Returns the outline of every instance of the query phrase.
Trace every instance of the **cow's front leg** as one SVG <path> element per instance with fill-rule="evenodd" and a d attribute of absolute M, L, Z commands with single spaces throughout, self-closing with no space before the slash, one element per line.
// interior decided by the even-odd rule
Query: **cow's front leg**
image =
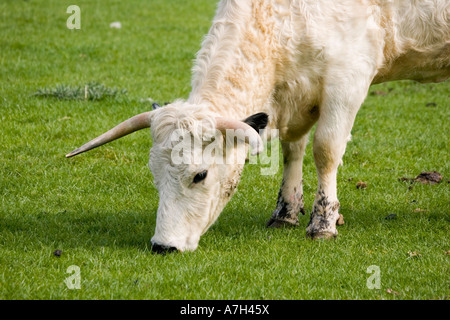
<path fill-rule="evenodd" d="M 320 107 L 320 115 L 314 137 L 313 146 L 314 158 L 318 174 L 318 190 L 315 199 L 309 223 L 306 230 L 308 236 L 314 239 L 319 238 L 331 238 L 336 237 L 338 233 L 336 227 L 337 224 L 343 224 L 343 218 L 338 211 L 340 205 L 337 196 L 337 184 L 336 179 L 338 166 L 341 162 L 347 143 L 350 139 L 350 135 L 356 114 L 367 93 L 369 81 L 360 81 L 367 84 L 358 88 L 354 84 L 343 87 L 338 85 L 346 82 L 338 80 L 336 87 L 328 87 L 326 91 L 328 93 L 324 98 L 323 103 Z"/>
<path fill-rule="evenodd" d="M 338 210 L 340 205 L 337 196 L 337 187 L 336 183 L 337 169 L 345 150 L 346 143 L 349 137 L 349 131 L 345 138 L 343 136 L 339 138 L 322 133 L 318 124 L 314 139 L 313 152 L 318 174 L 318 188 L 310 218 L 310 221 L 307 227 L 307 235 L 312 238 L 329 238 L 336 237 L 338 233 L 336 227 L 340 217 Z"/>
<path fill-rule="evenodd" d="M 283 178 L 278 196 L 277 205 L 267 225 L 269 227 L 275 228 L 283 226 L 297 226 L 299 213 L 305 214 L 303 204 L 302 171 L 303 156 L 308 139 L 307 134 L 302 138 L 295 142 L 282 142 L 283 162 Z"/>

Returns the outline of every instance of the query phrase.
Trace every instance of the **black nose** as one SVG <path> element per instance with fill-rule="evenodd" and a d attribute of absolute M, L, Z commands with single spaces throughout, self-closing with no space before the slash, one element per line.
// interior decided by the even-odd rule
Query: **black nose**
<path fill-rule="evenodd" d="M 162 245 L 155 243 L 153 243 L 152 247 L 152 251 L 157 253 L 160 254 L 164 254 L 172 252 L 177 251 L 177 248 L 175 247 L 168 246 Z"/>

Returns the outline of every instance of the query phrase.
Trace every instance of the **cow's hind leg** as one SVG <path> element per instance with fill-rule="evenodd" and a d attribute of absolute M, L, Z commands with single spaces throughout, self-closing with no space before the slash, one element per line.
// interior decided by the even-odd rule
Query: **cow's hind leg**
<path fill-rule="evenodd" d="M 285 226 L 298 226 L 298 216 L 300 212 L 305 214 L 303 203 L 302 176 L 302 170 L 303 156 L 308 139 L 308 135 L 295 142 L 281 142 L 282 146 L 284 168 L 283 166 L 283 178 L 278 196 L 277 206 L 267 224 L 268 227 L 275 228 Z"/>

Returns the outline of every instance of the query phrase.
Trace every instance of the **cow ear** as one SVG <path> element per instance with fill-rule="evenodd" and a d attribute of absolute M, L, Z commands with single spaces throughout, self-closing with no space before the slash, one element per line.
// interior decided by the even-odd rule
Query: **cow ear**
<path fill-rule="evenodd" d="M 266 127 L 268 123 L 268 115 L 263 112 L 259 112 L 261 113 L 257 113 L 250 116 L 244 120 L 242 121 L 252 127 L 254 130 L 258 132 Z"/>

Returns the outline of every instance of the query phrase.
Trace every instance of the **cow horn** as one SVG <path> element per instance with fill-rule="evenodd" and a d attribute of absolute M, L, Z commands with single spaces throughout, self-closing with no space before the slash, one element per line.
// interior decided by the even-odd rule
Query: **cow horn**
<path fill-rule="evenodd" d="M 151 111 L 147 112 L 144 112 L 126 120 L 110 130 L 73 151 L 65 156 L 68 158 L 76 155 L 90 150 L 107 143 L 120 138 L 133 132 L 146 128 L 150 128 L 150 121 Z"/>
<path fill-rule="evenodd" d="M 226 129 L 235 130 L 243 130 L 245 134 L 246 142 L 248 142 L 252 149 L 252 155 L 256 155 L 263 151 L 264 147 L 263 142 L 260 136 L 257 131 L 247 124 L 242 121 L 225 118 L 221 117 L 216 117 L 216 128 L 226 135 Z"/>

